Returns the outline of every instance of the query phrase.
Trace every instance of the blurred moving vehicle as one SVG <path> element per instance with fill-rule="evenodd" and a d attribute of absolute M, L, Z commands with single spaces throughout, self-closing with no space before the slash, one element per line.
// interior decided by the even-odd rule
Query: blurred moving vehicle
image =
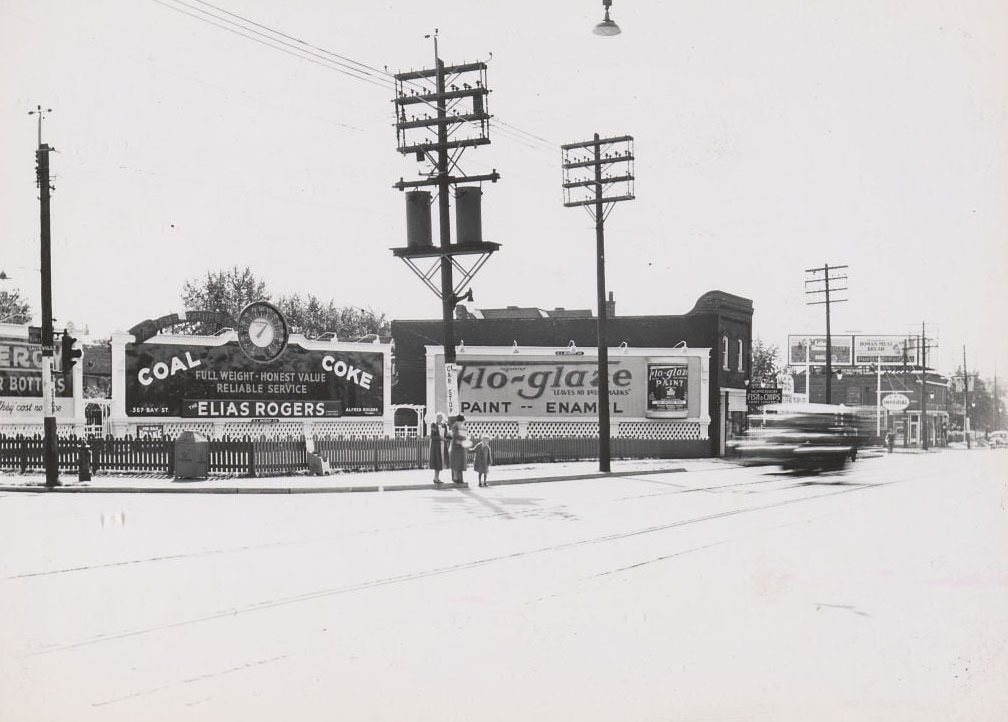
<path fill-rule="evenodd" d="M 989 448 L 1003 448 L 1008 447 L 1008 430 L 999 430 L 990 433 L 989 440 Z"/>
<path fill-rule="evenodd" d="M 784 469 L 814 472 L 843 469 L 847 463 L 856 459 L 858 450 L 869 438 L 864 415 L 858 408 L 841 405 L 815 404 L 772 404 L 764 407 L 761 413 L 749 416 L 749 428 L 744 437 L 730 444 L 730 449 L 748 465 L 779 465 Z"/>

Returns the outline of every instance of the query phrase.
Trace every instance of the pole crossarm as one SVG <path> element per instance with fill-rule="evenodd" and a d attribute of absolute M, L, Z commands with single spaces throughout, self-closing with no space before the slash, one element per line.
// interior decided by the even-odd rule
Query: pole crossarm
<path fill-rule="evenodd" d="M 600 180 L 602 184 L 608 184 L 632 181 L 635 180 L 635 176 L 628 174 L 620 176 L 604 177 Z M 593 187 L 597 182 L 593 180 L 584 180 L 580 181 L 563 182 L 562 188 Z"/>
<path fill-rule="evenodd" d="M 613 137 L 593 139 L 591 140 L 560 145 L 562 150 L 572 150 L 582 148 L 593 148 L 597 145 L 605 145 L 632 141 L 634 137 L 627 135 Z"/>
<path fill-rule="evenodd" d="M 478 137 L 440 142 L 433 142 L 427 141 L 410 145 L 402 145 L 398 147 L 399 152 L 403 154 L 411 154 L 453 149 L 462 148 L 475 147 L 488 144 L 492 141 L 487 137 Z"/>
<path fill-rule="evenodd" d="M 621 195 L 623 196 L 605 197 L 601 198 L 601 203 L 606 204 L 636 199 L 634 195 Z M 594 206 L 600 201 L 594 199 L 590 200 L 565 202 L 563 205 L 567 207 Z"/>
<path fill-rule="evenodd" d="M 495 183 L 500 179 L 500 175 L 495 169 L 492 173 L 469 176 L 448 176 L 447 181 L 452 184 L 489 181 Z M 429 178 L 431 179 L 412 181 L 406 181 L 402 179 L 392 186 L 399 190 L 404 190 L 410 188 L 418 188 L 438 185 L 443 181 L 439 178 Z"/>
<path fill-rule="evenodd" d="M 485 71 L 488 67 L 486 63 L 480 62 L 474 62 L 448 66 L 442 65 L 441 69 L 436 68 L 402 72 L 394 75 L 394 79 L 398 81 L 406 81 L 436 78 L 439 72 L 446 74 L 455 74 L 476 71 Z"/>
<path fill-rule="evenodd" d="M 601 160 L 603 165 L 610 165 L 619 162 L 636 160 L 634 156 L 630 151 L 625 154 L 602 156 Z M 588 160 L 567 162 L 562 165 L 565 170 L 569 170 L 594 167 L 597 162 L 593 159 Z"/>

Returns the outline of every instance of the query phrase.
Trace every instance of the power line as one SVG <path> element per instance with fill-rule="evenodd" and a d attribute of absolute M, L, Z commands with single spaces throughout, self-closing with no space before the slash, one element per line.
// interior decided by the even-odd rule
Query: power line
<path fill-rule="evenodd" d="M 232 18 L 239 19 L 240 23 L 182 0 L 152 0 L 160 5 L 200 21 L 292 56 L 341 73 L 351 78 L 386 89 L 393 79 L 393 74 L 305 41 L 204 0 L 193 1 Z M 506 122 L 495 116 L 498 125 L 497 132 L 503 136 L 532 149 L 554 153 L 557 145 L 547 139 Z M 422 88 L 420 83 L 410 83 Z"/>
<path fill-rule="evenodd" d="M 305 60 L 356 79 L 388 90 L 390 86 L 367 73 L 309 51 L 303 50 L 288 42 L 230 21 L 188 4 L 181 0 L 152 0 L 158 4 L 175 11 L 224 30 L 300 59 Z M 184 7 L 197 12 L 189 12 Z M 204 13 L 206 17 L 195 13 Z"/>

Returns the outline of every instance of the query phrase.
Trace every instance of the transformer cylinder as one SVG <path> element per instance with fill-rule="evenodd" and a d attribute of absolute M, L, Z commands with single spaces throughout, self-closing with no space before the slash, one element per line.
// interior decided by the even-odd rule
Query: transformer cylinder
<path fill-rule="evenodd" d="M 456 193 L 456 220 L 457 242 L 463 245 L 478 244 L 483 242 L 481 220 L 481 200 L 482 192 L 479 187 L 458 187 Z"/>
<path fill-rule="evenodd" d="M 431 195 L 429 191 L 406 191 L 407 246 L 412 249 L 432 248 Z"/>

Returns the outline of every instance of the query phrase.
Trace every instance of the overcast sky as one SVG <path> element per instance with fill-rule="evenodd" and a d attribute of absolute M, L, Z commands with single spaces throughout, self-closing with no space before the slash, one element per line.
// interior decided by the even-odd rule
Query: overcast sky
<path fill-rule="evenodd" d="M 275 294 L 310 293 L 344 304 L 369 306 L 394 318 L 438 318 L 440 303 L 388 249 L 405 244 L 405 199 L 390 184 L 417 176 L 418 163 L 397 153 L 388 72 L 431 66 L 434 47 L 424 35 L 437 28 L 445 61 L 488 60 L 493 143 L 463 155 L 463 170 L 478 174 L 497 167 L 503 179 L 483 187 L 483 237 L 504 244 L 473 282 L 477 306 L 595 307 L 594 224 L 583 210 L 562 207 L 559 145 L 600 134 L 635 136 L 637 199 L 617 206 L 607 221 L 607 282 L 620 314 L 685 314 L 704 291 L 719 289 L 753 299 L 755 334 L 783 347 L 788 332 L 824 331 L 823 307 L 804 305 L 804 269 L 828 264 L 848 264 L 849 302 L 834 307 L 834 332 L 918 333 L 922 320 L 941 343 L 935 363 L 946 372 L 960 364 L 963 344 L 982 375 L 1008 371 L 1008 253 L 1008 5 L 994 0 L 798 2 L 615 0 L 611 12 L 624 34 L 604 40 L 589 32 L 603 14 L 600 0 L 353 3 L 316 1 L 214 0 L 214 5 L 315 47 L 311 62 L 213 25 L 202 11 L 223 14 L 200 0 L 0 0 L 0 203 L 0 265 L 37 306 L 39 215 L 34 177 L 35 105 L 52 108 L 42 132 L 52 147 L 54 316 L 86 325 L 98 336 L 180 308 L 183 282 L 213 269 L 249 265 Z M 351 78 L 330 52 L 366 75 Z"/>

